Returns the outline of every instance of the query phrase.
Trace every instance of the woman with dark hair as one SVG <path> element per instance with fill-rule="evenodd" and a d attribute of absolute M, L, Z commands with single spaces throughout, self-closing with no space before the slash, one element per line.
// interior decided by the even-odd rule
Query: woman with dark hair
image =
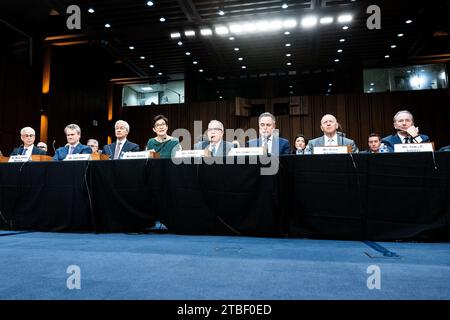
<path fill-rule="evenodd" d="M 299 134 L 295 137 L 294 142 L 294 147 L 293 154 L 302 155 L 307 154 L 306 149 L 307 143 L 308 145 L 308 141 L 306 138 L 303 134 Z"/>
<path fill-rule="evenodd" d="M 157 115 L 153 120 L 153 130 L 156 134 L 156 137 L 149 139 L 146 149 L 160 153 L 160 158 L 171 158 L 176 151 L 181 150 L 181 146 L 178 139 L 167 135 L 168 127 L 168 120 L 165 116 L 161 115 Z"/>

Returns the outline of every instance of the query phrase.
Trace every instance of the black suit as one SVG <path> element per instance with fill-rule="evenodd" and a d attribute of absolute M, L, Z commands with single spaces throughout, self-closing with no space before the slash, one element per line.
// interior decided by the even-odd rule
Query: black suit
<path fill-rule="evenodd" d="M 121 152 L 119 156 L 119 160 L 121 158 L 123 153 L 126 152 L 136 152 L 140 151 L 139 145 L 128 140 L 127 139 L 121 150 Z M 102 153 L 110 156 L 111 160 L 113 157 L 115 152 L 116 146 L 116 142 L 109 144 L 104 146 L 103 149 Z"/>
<path fill-rule="evenodd" d="M 12 152 L 10 156 L 22 155 L 24 148 L 25 147 L 21 146 L 16 148 L 12 151 Z M 45 151 L 40 149 L 33 145 L 32 155 L 46 155 L 46 153 Z"/>

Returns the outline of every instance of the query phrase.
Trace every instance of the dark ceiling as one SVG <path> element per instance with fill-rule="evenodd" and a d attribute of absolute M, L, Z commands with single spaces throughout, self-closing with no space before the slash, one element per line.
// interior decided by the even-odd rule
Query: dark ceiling
<path fill-rule="evenodd" d="M 147 5 L 148 0 L 105 0 L 101 1 L 75 0 L 36 0 L 30 1 L 16 0 L 12 1 L 1 1 L 0 14 L 2 21 L 0 31 L 7 31 L 4 42 L 12 46 L 15 42 L 24 40 L 24 34 L 43 39 L 47 37 L 70 35 L 74 37 L 56 41 L 85 41 L 105 47 L 115 59 L 123 63 L 130 71 L 129 76 L 136 76 L 144 78 L 177 73 L 202 74 L 206 75 L 276 74 L 299 74 L 316 70 L 339 70 L 343 72 L 351 68 L 378 67 L 450 60 L 449 18 L 450 6 L 447 0 L 424 1 L 304 0 L 154 0 L 152 6 Z M 299 25 L 289 30 L 289 35 L 283 34 L 287 29 L 262 33 L 201 36 L 200 28 L 241 23 L 275 19 L 295 19 Z M 307 29 L 300 26 L 301 19 L 309 15 L 338 17 L 343 14 L 352 14 L 354 19 L 350 23 L 342 24 L 336 22 Z M 67 30 L 65 9 L 74 3 L 81 8 L 81 30 Z M 381 9 L 381 30 L 369 30 L 366 25 L 368 17 L 367 8 L 376 3 Z M 195 36 L 187 37 L 183 34 L 187 30 L 197 31 Z M 181 32 L 181 38 L 172 40 L 170 33 Z M 286 9 L 281 8 L 283 4 L 289 5 Z M 348 24 L 347 31 L 341 28 Z M 91 7 L 95 13 L 87 12 Z M 105 27 L 106 22 L 110 24 L 110 28 Z M 221 9 L 225 14 L 219 15 Z"/>

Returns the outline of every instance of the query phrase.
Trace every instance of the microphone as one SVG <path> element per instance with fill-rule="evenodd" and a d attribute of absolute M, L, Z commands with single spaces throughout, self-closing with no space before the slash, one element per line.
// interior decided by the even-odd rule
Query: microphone
<path fill-rule="evenodd" d="M 52 145 L 54 152 L 54 154 L 56 154 L 56 150 L 55 146 L 56 140 L 53 140 Z"/>

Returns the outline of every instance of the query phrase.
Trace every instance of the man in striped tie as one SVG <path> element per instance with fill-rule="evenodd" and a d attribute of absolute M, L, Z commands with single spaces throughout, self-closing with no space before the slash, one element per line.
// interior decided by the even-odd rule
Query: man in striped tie
<path fill-rule="evenodd" d="M 79 126 L 75 124 L 69 124 L 64 130 L 68 142 L 66 146 L 58 148 L 52 160 L 60 161 L 66 159 L 67 155 L 76 154 L 92 154 L 92 149 L 88 146 L 84 145 L 79 142 L 81 137 L 81 130 Z"/>

